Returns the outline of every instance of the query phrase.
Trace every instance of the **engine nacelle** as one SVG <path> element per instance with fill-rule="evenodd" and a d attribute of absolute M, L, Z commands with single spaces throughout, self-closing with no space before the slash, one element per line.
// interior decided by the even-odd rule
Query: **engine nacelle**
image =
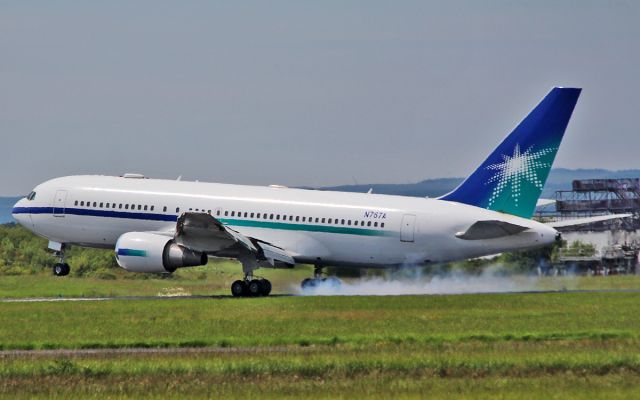
<path fill-rule="evenodd" d="M 131 232 L 121 235 L 116 244 L 116 258 L 119 265 L 126 270 L 134 272 L 164 273 L 175 271 L 177 268 L 204 265 L 207 263 L 208 259 L 206 253 L 194 251 L 183 247 L 175 243 L 172 238 L 161 235 L 143 232 Z"/>

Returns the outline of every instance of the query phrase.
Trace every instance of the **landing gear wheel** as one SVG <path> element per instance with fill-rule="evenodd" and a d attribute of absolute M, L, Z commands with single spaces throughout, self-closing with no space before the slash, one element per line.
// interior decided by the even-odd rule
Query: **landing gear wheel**
<path fill-rule="evenodd" d="M 323 279 L 323 283 L 333 288 L 338 288 L 341 286 L 342 282 L 340 279 L 334 276 L 330 276 L 328 277 Z"/>
<path fill-rule="evenodd" d="M 254 279 L 249 282 L 248 287 L 248 295 L 252 297 L 256 297 L 261 295 L 262 293 L 262 284 L 260 280 Z"/>
<path fill-rule="evenodd" d="M 316 279 L 312 278 L 305 278 L 301 283 L 301 287 L 303 290 L 312 288 L 316 286 Z"/>
<path fill-rule="evenodd" d="M 56 263 L 53 268 L 53 274 L 56 276 L 64 276 L 68 275 L 70 271 L 70 267 L 68 264 L 64 263 Z"/>
<path fill-rule="evenodd" d="M 272 289 L 272 286 L 270 281 L 266 279 L 262 279 L 260 280 L 261 286 L 261 294 L 264 296 L 268 296 L 270 293 Z"/>
<path fill-rule="evenodd" d="M 232 295 L 235 297 L 239 297 L 244 296 L 247 291 L 247 286 L 245 282 L 241 280 L 237 280 L 232 283 L 231 288 Z"/>

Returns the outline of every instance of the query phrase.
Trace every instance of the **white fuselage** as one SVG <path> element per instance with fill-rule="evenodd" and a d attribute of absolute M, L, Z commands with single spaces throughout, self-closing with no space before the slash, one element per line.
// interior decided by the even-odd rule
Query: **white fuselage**
<path fill-rule="evenodd" d="M 554 242 L 556 231 L 538 222 L 463 204 L 435 199 L 297 189 L 104 176 L 70 176 L 47 181 L 34 189 L 36 194 L 32 200 L 22 199 L 15 205 L 14 216 L 21 225 L 54 242 L 92 247 L 113 248 L 121 235 L 128 232 L 166 232 L 175 230 L 177 217 L 183 212 L 202 212 L 209 213 L 231 228 L 248 237 L 254 237 L 287 250 L 298 263 L 318 263 L 327 266 L 379 267 L 449 261 L 544 245 Z M 499 220 L 530 228 L 518 234 L 493 239 L 467 240 L 456 237 L 456 233 L 464 231 L 479 220 Z"/>

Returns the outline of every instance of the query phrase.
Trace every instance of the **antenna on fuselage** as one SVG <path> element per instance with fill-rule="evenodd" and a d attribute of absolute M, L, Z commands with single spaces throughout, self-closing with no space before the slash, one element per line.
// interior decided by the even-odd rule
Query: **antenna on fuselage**
<path fill-rule="evenodd" d="M 179 176 L 178 176 L 176 180 L 179 181 L 181 181 L 182 177 L 182 175 L 181 175 Z"/>

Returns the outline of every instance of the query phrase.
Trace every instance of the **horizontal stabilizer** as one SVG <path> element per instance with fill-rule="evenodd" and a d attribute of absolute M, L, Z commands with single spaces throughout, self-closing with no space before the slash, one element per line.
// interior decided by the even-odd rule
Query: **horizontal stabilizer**
<path fill-rule="evenodd" d="M 542 207 L 556 203 L 556 201 L 557 200 L 540 198 L 537 200 L 536 207 Z"/>
<path fill-rule="evenodd" d="M 606 215 L 591 217 L 564 220 L 547 223 L 544 223 L 548 226 L 555 228 L 559 228 L 575 226 L 583 225 L 592 223 L 618 219 L 627 218 L 632 216 L 632 214 L 612 214 L 610 215 Z"/>
<path fill-rule="evenodd" d="M 493 220 L 487 220 L 485 221 L 478 221 L 473 224 L 464 232 L 458 232 L 455 236 L 461 239 L 470 240 L 493 239 L 517 234 L 530 228 L 523 226 L 503 221 Z"/>

